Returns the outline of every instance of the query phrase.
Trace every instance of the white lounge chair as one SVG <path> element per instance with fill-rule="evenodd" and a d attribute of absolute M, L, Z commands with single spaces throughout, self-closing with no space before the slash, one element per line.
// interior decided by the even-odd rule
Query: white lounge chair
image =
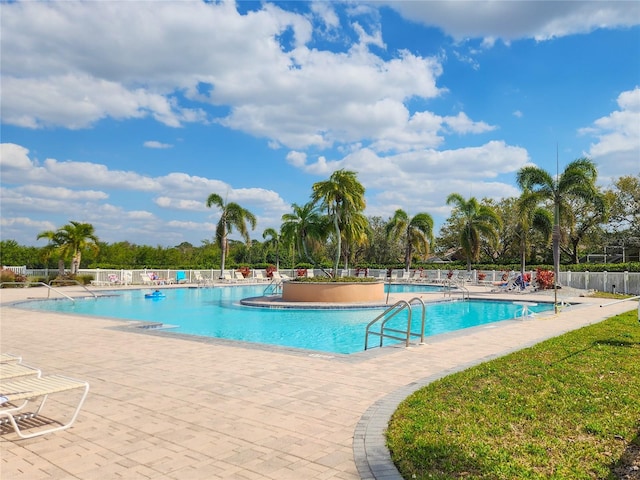
<path fill-rule="evenodd" d="M 22 377 L 34 376 L 41 377 L 41 371 L 34 367 L 29 366 L 25 364 L 14 362 L 7 362 L 5 363 L 0 363 L 0 380 L 5 381 Z"/>
<path fill-rule="evenodd" d="M 413 274 L 410 279 L 411 282 L 417 283 L 425 281 L 425 277 L 424 279 L 422 275 L 424 273 L 420 270 L 415 270 L 413 273 Z"/>
<path fill-rule="evenodd" d="M 289 280 L 291 278 L 286 275 L 279 273 L 281 272 L 275 271 L 273 272 L 272 273 L 272 281 L 280 282 Z"/>
<path fill-rule="evenodd" d="M 154 278 L 152 278 L 150 274 L 146 273 L 142 272 L 144 273 L 140 273 L 140 277 L 144 285 L 157 285 L 160 283 Z"/>
<path fill-rule="evenodd" d="M 220 280 L 227 283 L 231 283 L 236 281 L 234 277 L 231 276 L 230 272 L 224 271 L 221 275 Z"/>
<path fill-rule="evenodd" d="M 1 353 L 0 356 L 0 364 L 11 363 L 21 363 L 22 359 L 22 357 L 8 353 Z"/>
<path fill-rule="evenodd" d="M 38 436 L 69 428 L 74 423 L 85 400 L 89 390 L 89 383 L 60 375 L 39 376 L 24 377 L 5 382 L 4 380 L 0 382 L 0 390 L 2 394 L 0 398 L 0 423 L 11 425 L 18 436 L 24 439 Z M 19 423 L 23 420 L 32 419 L 40 415 L 46 402 L 50 395 L 77 389 L 84 391 L 70 419 L 65 423 L 55 422 L 55 426 L 44 429 L 40 429 L 31 433 L 23 433 Z M 41 399 L 35 412 L 26 412 L 26 408 L 32 401 Z M 26 424 L 27 429 L 31 424 Z"/>
<path fill-rule="evenodd" d="M 244 276 L 240 271 L 235 271 L 234 274 L 234 280 L 237 282 L 246 282 L 247 280 Z"/>
<path fill-rule="evenodd" d="M 267 277 L 265 277 L 262 271 L 263 270 L 255 270 L 254 273 L 254 277 L 255 281 L 260 282 L 265 282 L 269 280 Z"/>

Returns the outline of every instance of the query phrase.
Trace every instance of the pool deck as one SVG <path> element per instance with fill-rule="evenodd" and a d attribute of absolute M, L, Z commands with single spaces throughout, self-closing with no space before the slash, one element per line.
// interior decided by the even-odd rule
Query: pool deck
<path fill-rule="evenodd" d="M 4 479 L 170 479 L 315 480 L 399 479 L 384 447 L 383 431 L 391 411 L 409 393 L 435 379 L 637 307 L 636 301 L 601 307 L 607 300 L 570 297 L 577 292 L 561 291 L 562 299 L 574 305 L 556 314 L 540 315 L 524 320 L 512 320 L 427 339 L 426 345 L 388 348 L 346 356 L 262 346 L 254 347 L 227 341 L 204 341 L 158 332 L 137 333 L 121 320 L 99 319 L 45 312 L 41 313 L 14 308 L 10 303 L 29 298 L 47 298 L 45 288 L 0 289 L 0 352 L 22 355 L 24 362 L 41 368 L 44 374 L 59 373 L 88 381 L 92 387 L 76 423 L 67 430 L 23 441 L 4 426 L 0 432 L 0 477 Z M 486 298 L 536 302 L 553 300 L 548 291 L 534 294 L 497 294 L 484 287 L 470 287 L 472 295 Z M 57 419 L 59 406 L 52 396 L 49 416 Z M 81 294 L 78 287 L 61 288 L 67 295 Z M 62 395 L 64 403 L 73 400 Z"/>

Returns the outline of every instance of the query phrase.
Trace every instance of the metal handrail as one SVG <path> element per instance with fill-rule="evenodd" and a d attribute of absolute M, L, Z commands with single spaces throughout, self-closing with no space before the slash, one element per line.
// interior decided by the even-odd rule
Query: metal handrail
<path fill-rule="evenodd" d="M 449 295 L 451 298 L 454 289 L 460 290 L 462 293 L 462 300 L 470 300 L 470 292 L 465 286 L 453 281 L 449 281 L 449 282 L 445 284 L 444 296 Z M 466 293 L 466 298 L 464 297 Z"/>
<path fill-rule="evenodd" d="M 46 287 L 49 289 L 47 298 L 50 298 L 50 291 L 52 290 L 61 295 L 65 297 L 75 303 L 75 299 L 58 290 L 46 283 L 42 282 L 0 282 L 0 288 L 4 285 L 41 285 Z"/>
<path fill-rule="evenodd" d="M 400 300 L 388 308 L 368 324 L 366 329 L 364 350 L 369 349 L 369 335 L 375 335 L 380 337 L 380 342 L 379 346 L 382 347 L 384 338 L 388 338 L 401 341 L 405 341 L 405 346 L 409 348 L 411 336 L 420 336 L 420 344 L 424 344 L 424 335 L 426 319 L 426 308 L 422 299 L 415 297 L 408 301 Z M 411 333 L 412 317 L 412 313 L 411 304 L 417 301 L 422 305 L 421 324 L 421 330 L 420 334 Z M 392 328 L 385 328 L 386 323 L 405 309 L 408 309 L 407 326 L 406 331 Z M 375 332 L 370 330 L 373 325 L 382 319 L 379 332 Z M 405 336 L 400 337 L 386 333 L 384 331 L 402 334 Z"/>
<path fill-rule="evenodd" d="M 604 307 L 624 302 L 632 300 L 639 300 L 638 305 L 638 314 L 637 312 L 638 320 L 639 324 L 640 322 L 640 295 L 636 296 L 618 300 L 604 304 L 601 304 L 600 307 Z"/>
<path fill-rule="evenodd" d="M 273 280 L 267 286 L 263 292 L 263 296 L 272 295 L 278 295 L 276 294 L 282 293 L 282 287 L 283 281 Z"/>
<path fill-rule="evenodd" d="M 97 295 L 86 287 L 87 286 L 83 284 L 76 280 L 71 279 L 67 280 L 59 279 L 54 279 L 49 282 L 49 286 L 53 283 L 67 283 L 71 282 L 76 284 L 77 285 L 82 287 L 90 294 L 95 298 L 97 298 Z"/>

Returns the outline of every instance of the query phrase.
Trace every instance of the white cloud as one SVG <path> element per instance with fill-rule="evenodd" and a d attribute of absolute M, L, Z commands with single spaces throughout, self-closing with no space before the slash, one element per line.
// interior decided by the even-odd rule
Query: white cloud
<path fill-rule="evenodd" d="M 194 214 L 204 219 L 218 215 L 217 209 L 207 209 L 205 204 L 208 194 L 218 193 L 230 201 L 237 202 L 256 214 L 258 218 L 279 219 L 290 207 L 276 191 L 260 188 L 234 188 L 223 181 L 176 172 L 162 176 L 150 177 L 130 171 L 112 170 L 104 165 L 89 162 L 59 161 L 47 158 L 42 164 L 29 157 L 29 150 L 18 144 L 0 144 L 0 163 L 3 185 L 0 189 L 0 202 L 4 224 L 2 231 L 3 238 L 15 238 L 26 244 L 32 244 L 39 231 L 55 228 L 51 219 L 56 219 L 55 229 L 71 220 L 91 222 L 97 231 L 104 232 L 104 241 L 119 241 L 125 239 L 143 244 L 148 241 L 141 236 L 144 232 L 157 232 L 157 243 L 165 245 L 185 240 L 179 233 L 161 229 L 165 222 L 150 209 L 155 207 L 165 212 L 177 212 L 181 215 Z M 149 209 L 141 209 L 139 201 L 131 210 L 127 197 L 132 194 L 146 196 Z M 110 189 L 108 194 L 96 188 Z M 45 222 L 48 228 L 40 228 Z M 166 222 L 175 221 L 169 218 Z"/>
<path fill-rule="evenodd" d="M 168 149 L 173 147 L 173 145 L 156 141 L 145 141 L 143 145 L 147 148 L 158 149 Z"/>
<path fill-rule="evenodd" d="M 440 59 L 420 57 L 408 51 L 391 52 L 388 61 L 371 52 L 370 47 L 385 48 L 380 28 L 375 22 L 365 28 L 357 21 L 348 26 L 358 39 L 342 53 L 307 47 L 313 33 L 311 21 L 303 15 L 289 12 L 269 4 L 241 16 L 232 2 L 215 3 L 185 2 L 131 2 L 115 5 L 109 2 L 14 2 L 3 6 L 3 34 L 1 38 L 3 55 L 3 122 L 29 128 L 60 126 L 74 129 L 90 127 L 103 118 L 124 119 L 152 118 L 173 128 L 188 122 L 215 122 L 290 148 L 328 147 L 375 137 L 381 132 L 389 133 L 389 144 L 401 144 L 403 139 L 394 139 L 409 119 L 404 103 L 409 99 L 438 97 L 444 90 L 435 84 L 442 71 Z M 312 3 L 313 12 L 329 27 L 337 28 L 340 22 L 330 3 Z M 229 115 L 209 120 L 203 111 L 209 104 L 229 106 Z M 431 131 L 422 140 L 419 132 L 414 132 L 411 144 L 432 145 Z M 202 105 L 202 110 L 180 105 L 180 95 Z M 280 39 L 286 31 L 294 34 L 290 46 Z M 148 148 L 167 147 L 160 143 L 146 143 Z M 146 42 L 138 41 L 141 28 L 145 33 Z M 67 38 L 83 39 L 69 44 Z"/>
<path fill-rule="evenodd" d="M 608 184 L 611 180 L 624 175 L 640 175 L 640 87 L 636 87 L 632 90 L 623 92 L 618 96 L 617 103 L 620 109 L 613 112 L 606 116 L 595 120 L 591 126 L 579 130 L 580 134 L 593 136 L 597 138 L 597 142 L 591 144 L 587 154 L 598 164 L 600 180 Z"/>
<path fill-rule="evenodd" d="M 640 24 L 640 3 L 631 1 L 541 1 L 533 0 L 511 1 L 487 1 L 464 0 L 460 1 L 431 1 L 427 2 L 409 1 L 404 2 L 388 1 L 388 5 L 410 20 L 439 28 L 459 41 L 469 38 L 484 38 L 484 48 L 490 48 L 498 37 L 506 42 L 523 38 L 532 38 L 541 41 L 573 34 L 587 33 L 599 28 L 607 28 L 626 27 Z"/>

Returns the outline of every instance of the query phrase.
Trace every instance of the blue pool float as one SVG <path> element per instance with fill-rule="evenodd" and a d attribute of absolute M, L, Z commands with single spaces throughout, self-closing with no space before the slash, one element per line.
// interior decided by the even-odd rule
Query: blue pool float
<path fill-rule="evenodd" d="M 164 296 L 166 295 L 158 290 L 154 291 L 155 292 L 145 294 L 145 298 L 157 299 L 166 297 Z"/>

